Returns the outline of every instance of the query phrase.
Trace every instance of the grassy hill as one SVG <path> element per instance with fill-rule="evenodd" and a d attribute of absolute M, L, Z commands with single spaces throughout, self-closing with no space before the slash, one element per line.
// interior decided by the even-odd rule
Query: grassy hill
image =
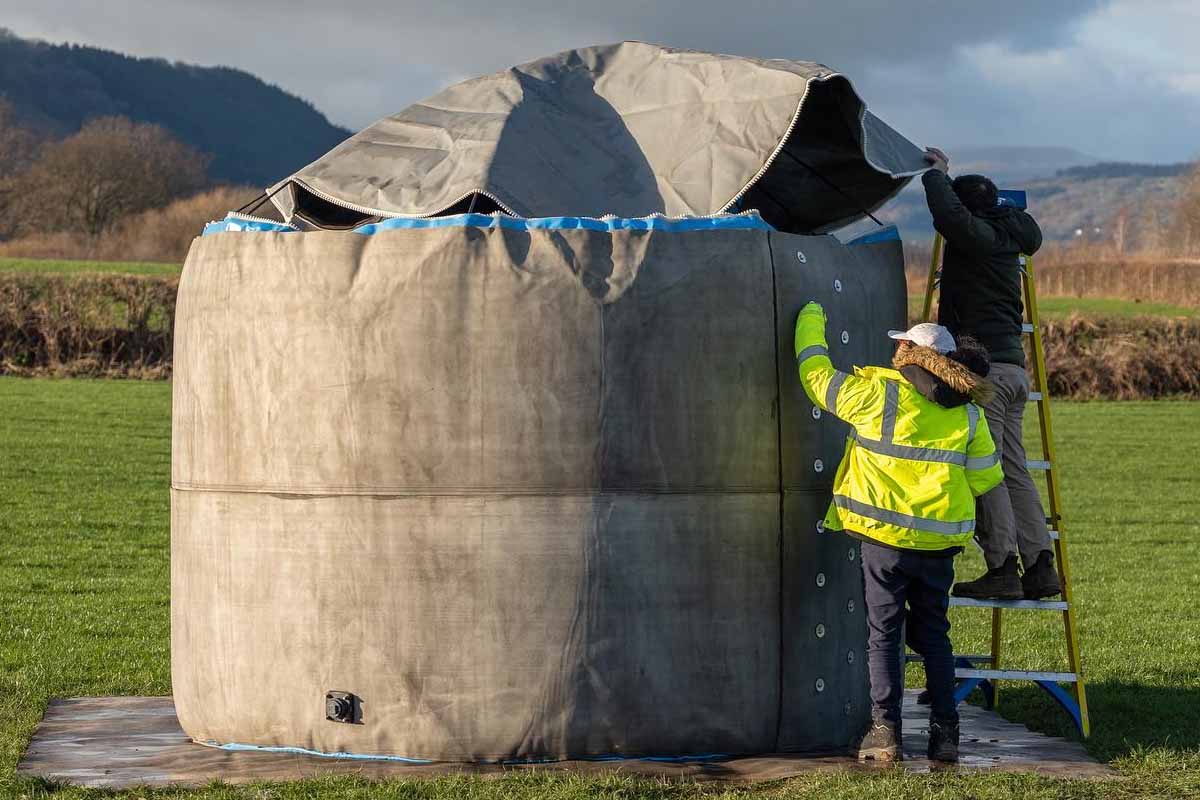
<path fill-rule="evenodd" d="M 1021 177 L 1022 167 L 995 165 L 998 169 L 985 169 L 989 164 L 976 161 L 959 162 L 952 153 L 952 174 L 980 172 L 994 176 L 1001 188 L 1018 188 L 1028 190 L 1030 209 L 1039 222 L 1048 241 L 1074 239 L 1078 230 L 1081 237 L 1110 240 L 1112 223 L 1124 207 L 1133 225 L 1138 217 L 1153 208 L 1170 209 L 1183 190 L 1183 179 L 1193 165 L 1187 163 L 1160 165 L 1113 163 L 1081 164 L 1058 169 L 1048 177 Z M 920 181 L 915 180 L 877 214 L 881 219 L 898 225 L 906 241 L 925 240 L 932 236 L 932 226 Z M 1013 158 L 1019 157 L 1021 148 L 1013 148 Z"/>
<path fill-rule="evenodd" d="M 0 95 L 13 104 L 18 120 L 50 137 L 75 133 L 88 119 L 114 114 L 164 126 L 183 141 L 212 156 L 208 174 L 216 181 L 263 186 L 289 174 L 327 151 L 351 133 L 331 123 L 309 103 L 240 70 L 223 67 L 203 67 L 148 58 L 137 58 L 97 48 L 26 40 L 0 28 Z"/>

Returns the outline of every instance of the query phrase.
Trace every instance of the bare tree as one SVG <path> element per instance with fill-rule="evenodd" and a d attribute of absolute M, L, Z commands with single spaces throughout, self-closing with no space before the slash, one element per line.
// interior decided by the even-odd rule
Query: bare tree
<path fill-rule="evenodd" d="M 133 122 L 120 116 L 92 119 L 77 133 L 61 141 L 44 146 L 35 162 L 15 181 L 24 231 L 74 230 L 97 236 L 130 214 L 165 205 L 174 199 L 194 192 L 205 185 L 206 156 L 174 138 L 161 126 Z"/>
<path fill-rule="evenodd" d="M 17 193 L 16 176 L 28 168 L 35 158 L 38 147 L 38 141 L 34 133 L 18 123 L 13 107 L 7 99 L 0 97 L 0 238 L 5 238 L 15 230 L 15 215 L 14 199 Z"/>
<path fill-rule="evenodd" d="M 36 155 L 38 144 L 37 138 L 33 132 L 19 123 L 12 105 L 7 99 L 0 97 L 0 178 L 10 177 L 28 167 Z"/>
<path fill-rule="evenodd" d="M 1123 259 L 1126 251 L 1127 227 L 1129 214 L 1127 206 L 1122 205 L 1119 210 L 1112 224 L 1113 234 L 1113 243 L 1116 256 L 1119 259 Z"/>
<path fill-rule="evenodd" d="M 1174 214 L 1174 202 L 1160 197 L 1150 196 L 1134 207 L 1134 212 L 1130 219 L 1130 230 L 1133 246 L 1140 254 L 1160 258 L 1168 255 L 1170 250 L 1170 238 Z"/>
<path fill-rule="evenodd" d="M 1191 256 L 1200 244 L 1200 162 L 1198 162 L 1184 179 L 1184 187 L 1174 215 L 1172 238 L 1185 256 Z"/>

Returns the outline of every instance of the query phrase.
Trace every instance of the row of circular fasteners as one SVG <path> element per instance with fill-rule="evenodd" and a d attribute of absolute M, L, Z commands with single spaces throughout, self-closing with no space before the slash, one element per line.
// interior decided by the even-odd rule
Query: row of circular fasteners
<path fill-rule="evenodd" d="M 833 283 L 833 288 L 836 293 L 841 293 L 843 290 L 843 285 L 840 279 L 835 279 Z M 807 258 L 803 251 L 797 251 L 796 254 L 798 261 L 802 264 L 807 264 Z M 843 344 L 848 343 L 848 333 L 844 330 L 842 333 L 842 337 Z"/>
<path fill-rule="evenodd" d="M 826 688 L 826 682 L 821 676 L 815 679 L 814 687 L 817 693 L 823 693 Z M 827 631 L 824 623 L 818 623 L 814 631 L 817 638 L 824 638 Z M 823 415 L 820 408 L 814 405 L 810 414 L 814 421 L 819 421 Z M 824 572 L 818 572 L 816 576 L 816 583 L 818 587 L 824 587 L 827 581 Z M 821 473 L 824 469 L 823 460 L 818 458 L 814 462 L 814 472 Z M 850 338 L 848 330 L 843 330 L 840 335 L 840 340 L 843 345 L 848 345 Z M 840 279 L 835 279 L 833 285 L 834 291 L 840 294 L 843 290 L 843 285 Z M 843 711 L 845 715 L 851 715 L 853 708 L 852 703 L 848 701 L 843 704 Z M 847 604 L 847 613 L 854 613 L 856 605 L 854 599 L 848 599 Z M 807 263 L 807 258 L 803 251 L 796 251 L 796 257 L 801 264 Z M 848 650 L 846 656 L 847 664 L 853 664 L 855 660 L 855 654 L 853 650 Z M 816 527 L 818 533 L 825 533 L 824 520 L 817 520 Z M 856 557 L 855 548 L 849 547 L 847 555 L 849 561 L 854 561 Z"/>
<path fill-rule="evenodd" d="M 814 629 L 815 638 L 823 639 L 828 631 L 824 623 L 817 623 Z M 821 676 L 815 679 L 814 687 L 816 692 L 820 693 L 824 692 L 826 685 L 825 681 Z M 816 585 L 822 589 L 828 582 L 824 572 L 817 572 L 816 577 Z M 856 658 L 855 652 L 852 648 L 846 652 L 846 663 L 853 666 Z M 852 598 L 847 600 L 846 609 L 848 613 L 854 613 L 856 609 L 856 601 Z M 856 549 L 852 546 L 847 549 L 847 559 L 852 562 L 857 559 Z M 852 712 L 852 704 L 847 700 L 842 709 L 847 716 Z M 817 532 L 824 532 L 824 524 L 822 519 L 817 522 Z"/>

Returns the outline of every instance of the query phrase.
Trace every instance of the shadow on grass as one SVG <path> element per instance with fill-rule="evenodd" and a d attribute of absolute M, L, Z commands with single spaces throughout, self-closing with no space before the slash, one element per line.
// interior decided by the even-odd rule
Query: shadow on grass
<path fill-rule="evenodd" d="M 1088 750 L 1098 760 L 1108 762 L 1144 749 L 1159 748 L 1178 751 L 1200 749 L 1200 726 L 1195 721 L 1200 718 L 1200 686 L 1163 686 L 1114 681 L 1088 682 L 1086 689 L 1091 725 L 1091 736 L 1084 742 Z M 1072 719 L 1050 695 L 1039 687 L 1030 685 L 1010 686 L 1002 685 L 998 710 L 1006 719 L 1024 724 L 1032 730 L 1056 736 L 1079 740 L 1079 734 Z M 970 702 L 981 702 L 977 691 L 970 698 Z"/>

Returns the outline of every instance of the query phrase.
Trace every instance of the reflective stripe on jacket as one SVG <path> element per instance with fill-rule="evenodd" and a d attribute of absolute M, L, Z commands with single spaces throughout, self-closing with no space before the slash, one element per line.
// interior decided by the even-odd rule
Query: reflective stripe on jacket
<path fill-rule="evenodd" d="M 801 311 L 796 324 L 795 345 L 801 383 L 813 403 L 853 426 L 834 483 L 834 497 L 824 522 L 827 530 L 849 530 L 893 547 L 930 551 L 965 545 L 975 529 L 975 498 L 997 485 L 1003 478 L 999 457 L 982 411 L 972 403 L 948 409 L 925 398 L 896 370 L 876 367 L 856 368 L 853 375 L 835 369 L 829 358 L 825 335 L 825 314 L 820 306 L 811 302 Z"/>

